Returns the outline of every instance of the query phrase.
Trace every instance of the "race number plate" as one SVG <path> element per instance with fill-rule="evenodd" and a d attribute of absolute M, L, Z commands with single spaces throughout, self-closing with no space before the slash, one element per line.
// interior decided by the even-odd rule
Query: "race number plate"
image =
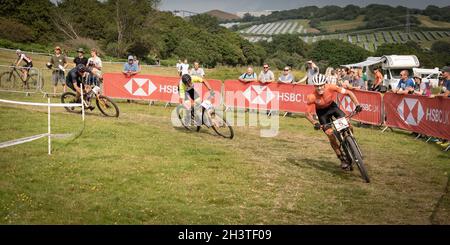
<path fill-rule="evenodd" d="M 340 131 L 344 129 L 349 127 L 349 123 L 347 119 L 344 117 L 342 118 L 340 118 L 334 121 L 333 122 L 334 125 L 337 131 Z"/>
<path fill-rule="evenodd" d="M 212 103 L 208 100 L 206 100 L 202 102 L 201 105 L 203 107 L 207 110 L 212 109 L 213 107 Z"/>

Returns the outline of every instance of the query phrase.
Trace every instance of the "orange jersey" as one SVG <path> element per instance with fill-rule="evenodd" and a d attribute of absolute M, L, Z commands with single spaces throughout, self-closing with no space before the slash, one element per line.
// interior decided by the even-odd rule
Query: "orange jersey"
<path fill-rule="evenodd" d="M 318 94 L 316 90 L 311 95 L 310 93 L 307 97 L 307 112 L 311 113 L 315 113 L 317 108 L 318 109 L 323 109 L 328 107 L 336 100 L 337 94 L 338 93 L 344 94 L 348 94 L 348 91 L 345 89 L 337 86 L 333 84 L 326 84 L 324 89 L 324 93 L 321 95 Z"/>

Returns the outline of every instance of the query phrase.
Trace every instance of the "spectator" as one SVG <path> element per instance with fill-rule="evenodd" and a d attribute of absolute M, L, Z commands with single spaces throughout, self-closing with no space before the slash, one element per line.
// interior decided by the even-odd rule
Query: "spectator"
<path fill-rule="evenodd" d="M 99 56 L 98 58 L 98 53 L 97 49 L 93 48 L 92 50 L 91 48 L 91 56 L 88 60 L 88 66 L 91 70 L 92 75 L 96 78 L 98 79 L 102 79 L 102 71 L 101 73 L 102 67 L 102 62 L 100 58 Z"/>
<path fill-rule="evenodd" d="M 427 96 L 427 97 L 431 96 L 431 89 L 429 80 L 422 81 L 422 77 L 421 79 L 420 75 L 415 75 L 414 78 L 415 85 L 414 92 L 412 92 L 416 95 L 420 95 Z"/>
<path fill-rule="evenodd" d="M 181 76 L 185 74 L 189 74 L 189 65 L 187 59 L 185 59 L 183 63 L 182 62 L 180 66 Z"/>
<path fill-rule="evenodd" d="M 177 64 L 176 62 L 176 67 L 178 75 L 181 77 L 181 64 L 182 64 L 181 60 L 178 60 Z"/>
<path fill-rule="evenodd" d="M 382 84 L 383 80 L 383 76 L 379 68 L 375 67 L 374 70 L 375 80 L 372 86 L 369 90 L 374 91 L 378 91 L 378 93 L 381 89 Z"/>
<path fill-rule="evenodd" d="M 286 66 L 283 71 L 283 74 L 279 77 L 278 81 L 282 83 L 294 83 L 295 81 L 293 76 L 290 72 L 290 67 L 288 66 Z"/>
<path fill-rule="evenodd" d="M 50 68 L 52 67 L 54 68 L 52 72 L 52 79 L 54 95 L 56 97 L 57 85 L 59 81 L 63 86 L 63 91 L 66 92 L 65 75 L 65 68 L 66 68 L 68 64 L 66 58 L 66 56 L 61 52 L 61 48 L 58 46 L 56 46 L 54 52 L 55 50 L 55 54 L 51 56 L 51 57 L 48 64 L 46 65 Z"/>
<path fill-rule="evenodd" d="M 318 74 L 319 74 L 319 69 L 316 65 L 312 60 L 311 60 L 307 62 L 307 66 L 306 73 L 305 77 L 302 78 L 299 82 L 299 83 L 303 83 L 303 82 L 307 81 L 307 84 L 312 84 L 312 78 Z"/>
<path fill-rule="evenodd" d="M 393 90 L 394 93 L 401 94 L 412 94 L 414 91 L 415 85 L 414 81 L 410 78 L 408 77 L 409 73 L 407 70 L 402 70 L 400 73 L 400 77 L 401 77 L 396 88 L 394 89 Z"/>
<path fill-rule="evenodd" d="M 190 75 L 193 76 L 198 76 L 203 78 L 205 74 L 205 73 L 203 69 L 199 67 L 199 62 L 194 62 L 194 66 L 190 71 Z"/>
<path fill-rule="evenodd" d="M 355 74 L 353 78 L 353 80 L 351 80 L 351 87 L 355 89 L 362 90 L 367 90 L 367 86 L 365 81 L 361 78 L 359 74 Z"/>
<path fill-rule="evenodd" d="M 138 72 L 141 72 L 142 68 L 141 70 L 141 65 L 138 59 L 137 60 L 137 56 L 133 56 L 133 63 L 136 63 L 138 67 Z"/>
<path fill-rule="evenodd" d="M 330 76 L 328 78 L 328 83 L 330 84 L 334 84 L 335 86 L 338 82 L 338 75 L 336 74 L 336 70 L 331 70 L 330 72 Z"/>
<path fill-rule="evenodd" d="M 442 70 L 443 84 L 442 83 L 441 93 L 438 95 L 436 96 L 443 97 L 450 97 L 450 68 L 449 66 L 445 66 L 440 70 Z"/>
<path fill-rule="evenodd" d="M 134 75 L 139 73 L 139 69 L 138 64 L 134 61 L 134 57 L 130 55 L 129 57 L 128 55 L 128 62 L 125 63 L 123 69 L 122 73 L 127 77 L 130 77 Z"/>
<path fill-rule="evenodd" d="M 84 52 L 83 48 L 79 48 L 77 51 L 78 55 L 74 60 L 75 66 L 79 65 L 77 64 L 82 64 L 86 66 L 87 66 L 88 60 L 85 56 L 84 58 Z"/>
<path fill-rule="evenodd" d="M 258 78 L 259 82 L 264 83 L 268 83 L 275 82 L 274 74 L 273 73 L 270 69 L 270 67 L 266 62 L 263 66 L 263 69 L 260 74 Z"/>
<path fill-rule="evenodd" d="M 246 73 L 244 73 L 239 77 L 239 81 L 244 82 L 256 82 L 257 80 L 257 76 L 255 72 L 254 72 L 252 67 L 249 66 L 247 69 Z"/>

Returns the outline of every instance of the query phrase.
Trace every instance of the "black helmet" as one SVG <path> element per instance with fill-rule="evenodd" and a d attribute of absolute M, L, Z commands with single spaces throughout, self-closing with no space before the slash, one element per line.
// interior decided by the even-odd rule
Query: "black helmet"
<path fill-rule="evenodd" d="M 52 69 L 52 63 L 48 62 L 47 64 L 46 62 L 46 65 L 48 69 Z"/>
<path fill-rule="evenodd" d="M 188 74 L 184 74 L 182 77 L 182 82 L 186 85 L 191 82 L 191 76 Z"/>
<path fill-rule="evenodd" d="M 86 72 L 86 68 L 84 64 L 78 64 L 76 67 L 77 71 L 82 73 Z"/>

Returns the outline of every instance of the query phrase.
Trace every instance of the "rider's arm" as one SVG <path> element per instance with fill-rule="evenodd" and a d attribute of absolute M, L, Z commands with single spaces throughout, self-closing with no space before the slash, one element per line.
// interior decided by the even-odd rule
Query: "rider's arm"
<path fill-rule="evenodd" d="M 314 125 L 314 124 L 319 123 L 315 120 L 314 119 L 313 114 L 315 114 L 315 104 L 314 100 L 315 100 L 314 96 L 311 94 L 307 96 L 307 104 L 306 117 L 309 122 Z"/>
<path fill-rule="evenodd" d="M 203 78 L 203 82 L 208 89 L 208 90 L 212 90 L 212 89 L 209 83 L 206 79 Z"/>
<path fill-rule="evenodd" d="M 185 100 L 185 89 L 186 89 L 184 84 L 180 81 L 179 86 L 179 92 L 178 90 L 180 104 L 183 104 Z"/>
<path fill-rule="evenodd" d="M 21 54 L 18 59 L 17 64 L 16 62 L 16 66 L 19 66 L 21 62 L 23 59 L 23 54 Z"/>

